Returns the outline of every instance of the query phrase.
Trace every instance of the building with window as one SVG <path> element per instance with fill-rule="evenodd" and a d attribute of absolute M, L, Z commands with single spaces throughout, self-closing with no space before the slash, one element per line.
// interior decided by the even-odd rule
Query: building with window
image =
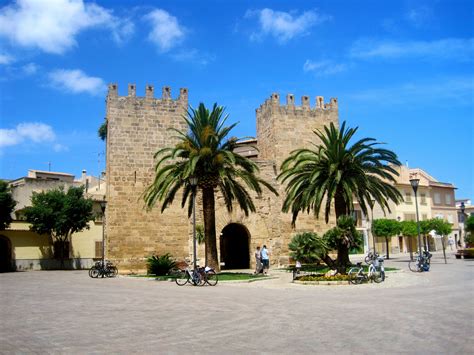
<path fill-rule="evenodd" d="M 86 196 L 96 202 L 93 205 L 95 218 L 89 225 L 89 229 L 73 234 L 70 241 L 66 243 L 65 247 L 68 258 L 66 262 L 66 268 L 86 268 L 90 266 L 94 259 L 102 257 L 102 213 L 99 202 L 104 198 L 106 188 L 104 180 L 87 175 L 85 169 L 80 179 L 76 180 L 73 174 L 34 170 L 29 170 L 28 175 L 8 182 L 12 192 L 12 196 L 17 203 L 12 216 L 13 221 L 8 229 L 0 232 L 0 257 L 8 262 L 1 264 L 10 265 L 10 269 L 18 270 L 35 269 L 48 269 L 57 268 L 59 264 L 57 257 L 57 248 L 48 236 L 40 235 L 30 230 L 30 226 L 24 219 L 24 209 L 31 204 L 32 193 L 50 190 L 62 187 L 66 189 L 72 186 L 84 186 Z"/>
<path fill-rule="evenodd" d="M 452 224 L 452 233 L 449 235 L 457 241 L 459 237 L 459 228 L 457 214 L 457 209 L 455 203 L 455 186 L 450 183 L 440 182 L 425 171 L 418 168 L 410 169 L 404 165 L 397 168 L 399 173 L 395 185 L 403 197 L 403 201 L 398 205 L 390 203 L 390 211 L 384 211 L 376 203 L 373 210 L 373 219 L 387 218 L 388 219 L 395 219 L 399 221 L 411 220 L 416 221 L 416 201 L 417 199 L 419 220 L 421 221 L 433 218 L 440 218 Z M 413 250 L 418 249 L 417 238 L 411 238 L 400 235 L 391 238 L 389 245 L 389 254 L 409 252 L 410 242 Z M 360 213 L 362 220 L 358 225 L 359 230 L 364 234 L 364 249 L 373 248 L 373 240 L 370 229 L 372 216 L 364 216 Z M 440 250 L 442 247 L 440 238 L 425 237 L 423 243 L 427 245 L 430 250 Z M 385 253 L 387 252 L 384 238 L 376 238 L 376 250 Z M 413 177 L 420 179 L 416 200 L 410 180 Z M 356 210 L 360 210 L 360 207 L 356 206 Z"/>

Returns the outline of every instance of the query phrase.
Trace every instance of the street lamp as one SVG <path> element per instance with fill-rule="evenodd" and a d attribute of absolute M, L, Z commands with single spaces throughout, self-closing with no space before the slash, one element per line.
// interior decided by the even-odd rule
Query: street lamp
<path fill-rule="evenodd" d="M 376 201 L 375 199 L 371 199 L 371 206 L 370 204 L 371 212 L 371 216 L 370 229 L 372 236 L 373 241 L 374 255 L 376 254 L 376 249 L 375 236 L 373 232 L 373 209 Z"/>
<path fill-rule="evenodd" d="M 413 189 L 415 195 L 416 215 L 417 225 L 419 254 L 420 258 L 422 255 L 421 244 L 420 225 L 418 208 L 417 197 L 417 192 L 420 180 L 416 178 L 412 178 L 411 180 L 410 178 L 410 183 Z"/>
<path fill-rule="evenodd" d="M 107 201 L 105 199 L 105 195 L 104 198 L 101 202 L 100 200 L 100 205 L 102 212 L 102 224 L 103 228 L 102 229 L 102 265 L 104 268 L 105 264 L 105 213 Z"/>
<path fill-rule="evenodd" d="M 196 222 L 195 209 L 196 189 L 198 181 L 198 178 L 195 176 L 190 176 L 189 178 L 189 182 L 192 188 L 192 199 L 193 209 L 192 207 L 193 213 L 193 256 L 194 264 L 193 262 L 194 270 L 198 269 L 197 268 L 197 259 L 196 261 L 197 256 L 196 235 Z"/>
<path fill-rule="evenodd" d="M 464 228 L 464 222 L 465 216 L 464 214 L 465 210 L 465 206 L 464 202 L 461 202 L 460 206 L 461 214 L 461 219 L 460 221 L 462 225 L 459 232 L 459 242 L 456 248 L 460 245 L 462 245 L 462 232 Z"/>

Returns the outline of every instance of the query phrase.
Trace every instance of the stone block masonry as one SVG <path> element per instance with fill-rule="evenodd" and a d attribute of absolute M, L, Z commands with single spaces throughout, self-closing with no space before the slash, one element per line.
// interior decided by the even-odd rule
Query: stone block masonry
<path fill-rule="evenodd" d="M 121 270 L 144 269 L 143 257 L 165 249 L 174 255 L 187 254 L 188 232 L 189 224 L 182 221 L 187 221 L 187 214 L 177 203 L 161 215 L 159 205 L 150 211 L 146 211 L 142 195 L 146 187 L 150 185 L 154 178 L 154 155 L 159 149 L 176 144 L 175 134 L 170 129 L 186 130 L 186 125 L 182 117 L 185 113 L 188 105 L 187 89 L 181 89 L 178 99 L 172 99 L 170 87 L 163 87 L 162 98 L 153 98 L 153 85 L 146 86 L 146 97 L 136 97 L 136 87 L 133 83 L 128 86 L 128 96 L 118 96 L 118 86 L 111 83 L 107 97 L 106 117 L 108 126 L 107 145 L 107 256 L 116 262 Z"/>
<path fill-rule="evenodd" d="M 161 213 L 159 202 L 150 212 L 144 208 L 143 193 L 154 179 L 155 153 L 162 148 L 174 146 L 177 141 L 171 128 L 186 131 L 187 127 L 183 118 L 188 107 L 188 91 L 184 88 L 180 89 L 179 96 L 173 100 L 170 87 L 163 87 L 161 98 L 154 98 L 154 87 L 150 85 L 145 86 L 145 97 L 137 97 L 135 84 L 128 85 L 128 96 L 119 96 L 117 84 L 110 84 L 106 101 L 106 117 L 108 126 L 107 147 L 107 176 L 106 249 L 107 257 L 117 263 L 121 272 L 145 271 L 145 259 L 148 255 L 169 253 L 181 260 L 192 255 L 192 225 L 187 216 L 187 209 L 182 209 L 180 196 L 176 197 L 173 205 Z M 253 251 L 257 245 L 266 244 L 269 249 L 272 264 L 287 264 L 289 260 L 287 245 L 295 233 L 311 230 L 322 233 L 335 224 L 333 219 L 327 226 L 322 219 L 316 220 L 313 216 L 302 213 L 298 219 L 296 229 L 291 229 L 291 215 L 282 213 L 281 208 L 285 189 L 277 181 L 281 162 L 295 149 L 309 146 L 310 142 L 317 143 L 313 131 L 322 128 L 332 122 L 338 125 L 338 106 L 336 98 L 325 104 L 321 96 L 316 97 L 316 106 L 311 108 L 309 96 L 303 96 L 301 106 L 294 105 L 294 95 L 288 94 L 286 105 L 280 105 L 278 94 L 273 94 L 257 110 L 257 137 L 258 157 L 254 158 L 260 169 L 260 175 L 277 189 L 280 195 L 276 196 L 266 191 L 262 196 L 252 195 L 257 212 L 247 217 L 235 206 L 233 214 L 227 213 L 221 197 L 216 196 L 216 225 L 218 249 L 220 254 L 220 242 L 219 235 L 225 227 L 235 223 L 244 227 L 248 240 L 249 259 L 253 262 Z M 202 224 L 202 212 L 200 208 L 200 194 L 198 191 L 197 202 L 197 222 Z M 198 254 L 202 257 L 204 250 L 200 247 Z"/>

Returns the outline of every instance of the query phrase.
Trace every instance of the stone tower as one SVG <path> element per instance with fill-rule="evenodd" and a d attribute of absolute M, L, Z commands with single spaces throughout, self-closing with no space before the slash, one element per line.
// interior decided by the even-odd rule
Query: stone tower
<path fill-rule="evenodd" d="M 286 97 L 286 105 L 280 105 L 280 95 L 274 92 L 256 111 L 257 119 L 257 131 L 258 147 L 260 152 L 259 158 L 273 160 L 279 168 L 281 163 L 293 150 L 305 147 L 309 147 L 309 142 L 315 143 L 316 137 L 313 132 L 314 130 L 321 129 L 326 125 L 333 123 L 338 127 L 338 106 L 336 98 L 331 98 L 329 103 L 325 104 L 323 96 L 317 96 L 315 108 L 310 106 L 310 100 L 308 96 L 301 97 L 301 106 L 296 106 L 294 95 L 289 93 Z"/>
<path fill-rule="evenodd" d="M 146 255 L 169 253 L 179 261 L 192 255 L 192 226 L 187 217 L 187 209 L 182 209 L 179 196 L 162 215 L 159 204 L 151 211 L 145 211 L 142 194 L 154 177 L 154 154 L 161 148 L 172 146 L 176 143 L 173 132 L 169 132 L 169 127 L 185 131 L 187 126 L 182 118 L 186 111 L 188 103 L 187 90 L 181 88 L 179 98 L 172 100 L 169 87 L 163 88 L 162 98 L 153 98 L 153 86 L 146 86 L 146 97 L 136 97 L 135 85 L 129 85 L 128 96 L 118 96 L 116 84 L 111 84 L 107 98 L 107 120 L 108 126 L 107 149 L 107 211 L 106 215 L 107 257 L 115 261 L 121 272 L 144 270 Z M 273 94 L 256 110 L 257 122 L 257 139 L 240 145 L 237 149 L 257 163 L 262 178 L 273 185 L 279 191 L 279 197 L 265 190 L 262 196 L 252 195 L 257 212 L 247 216 L 235 206 L 233 213 L 227 212 L 221 196 L 216 195 L 216 225 L 218 254 L 223 268 L 250 268 L 254 248 L 266 244 L 270 251 L 272 264 L 287 264 L 289 260 L 288 244 L 295 233 L 303 231 L 314 231 L 322 233 L 334 224 L 333 219 L 328 226 L 322 219 L 317 220 L 311 215 L 300 213 L 295 230 L 291 226 L 291 215 L 280 212 L 285 190 L 277 180 L 281 163 L 294 149 L 305 147 L 317 142 L 313 131 L 331 123 L 338 125 L 338 108 L 336 98 L 325 104 L 322 97 L 316 97 L 316 105 L 311 108 L 309 96 L 303 96 L 301 106 L 295 106 L 293 94 L 287 95 L 286 105 L 280 105 L 279 94 Z M 198 191 L 196 212 L 198 223 L 202 223 L 202 210 Z M 203 246 L 199 246 L 198 257 L 203 259 Z M 258 146 L 259 153 L 250 146 Z"/>
<path fill-rule="evenodd" d="M 154 180 L 154 154 L 161 148 L 174 145 L 176 141 L 170 128 L 186 130 L 186 126 L 182 117 L 188 107 L 188 90 L 182 87 L 178 99 L 172 99 L 170 87 L 163 87 L 161 98 L 154 98 L 154 87 L 147 84 L 145 97 L 136 97 L 136 87 L 133 83 L 128 86 L 128 96 L 119 96 L 117 84 L 110 84 L 106 101 L 107 137 L 107 159 L 106 170 L 107 182 L 106 243 L 107 257 L 115 261 L 121 270 L 131 270 L 138 268 L 143 269 L 143 258 L 154 253 L 158 250 L 166 250 L 176 255 L 187 253 L 188 245 L 188 225 L 181 220 L 187 220 L 187 214 L 177 203 L 161 215 L 159 206 L 148 212 L 144 208 L 144 204 L 142 195 L 146 187 Z"/>

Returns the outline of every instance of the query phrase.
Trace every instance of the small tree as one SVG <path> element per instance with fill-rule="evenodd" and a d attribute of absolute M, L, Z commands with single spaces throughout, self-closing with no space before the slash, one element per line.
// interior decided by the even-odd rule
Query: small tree
<path fill-rule="evenodd" d="M 288 246 L 290 251 L 290 255 L 293 259 L 301 262 L 310 263 L 320 260 L 321 256 L 326 254 L 328 250 L 327 246 L 323 239 L 315 233 L 311 232 L 304 232 L 295 235 L 292 239 Z"/>
<path fill-rule="evenodd" d="M 13 199 L 10 188 L 6 182 L 0 179 L 0 230 L 4 230 L 9 227 L 9 226 L 12 221 L 11 215 L 16 205 L 16 201 Z"/>
<path fill-rule="evenodd" d="M 101 140 L 105 141 L 107 138 L 107 122 L 105 122 L 99 127 L 98 131 L 98 135 Z"/>
<path fill-rule="evenodd" d="M 473 243 L 474 245 L 474 216 L 469 216 L 465 221 L 465 231 L 466 233 L 464 239 L 466 246 L 466 247 L 470 247 Z"/>
<path fill-rule="evenodd" d="M 26 220 L 31 224 L 30 229 L 40 234 L 45 234 L 49 235 L 54 244 L 55 251 L 60 251 L 56 253 L 61 263 L 61 268 L 64 268 L 64 262 L 65 256 L 64 249 L 67 241 L 69 241 L 72 234 L 89 228 L 88 222 L 93 219 L 92 208 L 92 200 L 84 198 L 84 187 L 70 187 L 66 193 L 62 188 L 36 193 L 34 192 L 31 200 L 32 206 L 25 208 L 25 212 Z"/>
<path fill-rule="evenodd" d="M 400 224 L 401 234 L 409 238 L 409 245 L 410 259 L 413 260 L 413 238 L 417 237 L 418 233 L 417 224 L 415 221 L 401 221 Z"/>
<path fill-rule="evenodd" d="M 384 237 L 385 239 L 386 245 L 387 259 L 389 259 L 389 238 L 396 235 L 400 233 L 401 229 L 398 221 L 391 219 L 377 219 L 373 221 L 372 228 L 372 232 L 378 237 Z"/>
<path fill-rule="evenodd" d="M 425 250 L 429 251 L 429 242 L 428 235 L 429 237 L 431 231 L 434 229 L 433 226 L 432 219 L 428 220 L 426 220 L 420 221 L 420 232 L 423 237 L 423 241 L 424 247 Z"/>
<path fill-rule="evenodd" d="M 439 235 L 443 238 L 441 238 L 442 243 L 443 253 L 445 261 L 445 263 L 447 263 L 446 259 L 445 246 L 445 239 L 448 234 L 451 233 L 452 229 L 452 225 L 448 222 L 442 219 L 438 218 L 435 218 L 430 220 L 430 224 L 432 229 L 433 230 Z"/>

